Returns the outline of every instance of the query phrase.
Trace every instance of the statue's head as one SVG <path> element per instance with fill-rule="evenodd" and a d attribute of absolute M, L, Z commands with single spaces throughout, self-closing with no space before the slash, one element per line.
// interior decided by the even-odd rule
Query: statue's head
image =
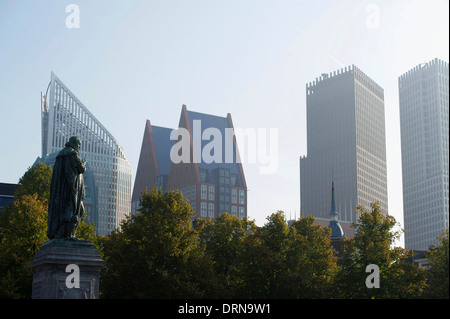
<path fill-rule="evenodd" d="M 77 136 L 72 136 L 66 144 L 66 146 L 69 146 L 73 148 L 78 151 L 80 149 L 81 145 L 81 139 Z"/>

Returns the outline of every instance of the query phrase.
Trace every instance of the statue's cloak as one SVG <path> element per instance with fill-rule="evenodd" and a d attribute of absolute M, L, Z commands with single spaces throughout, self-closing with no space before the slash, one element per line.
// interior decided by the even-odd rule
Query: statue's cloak
<path fill-rule="evenodd" d="M 83 175 L 85 171 L 85 166 L 82 162 L 77 151 L 73 148 L 67 145 L 64 149 L 60 151 L 56 159 L 53 169 L 48 210 L 48 229 L 47 234 L 50 239 L 69 236 L 63 229 L 68 223 L 72 223 L 82 217 L 84 210 L 82 202 L 85 194 Z"/>

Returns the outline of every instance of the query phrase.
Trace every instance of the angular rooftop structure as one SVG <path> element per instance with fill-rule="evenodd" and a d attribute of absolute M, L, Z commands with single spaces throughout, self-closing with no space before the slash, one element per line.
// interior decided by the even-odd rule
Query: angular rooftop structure
<path fill-rule="evenodd" d="M 107 235 L 114 229 L 118 227 L 122 219 L 131 212 L 131 166 L 122 148 L 113 136 L 87 108 L 62 82 L 52 71 L 50 81 L 45 94 L 41 94 L 42 156 L 42 162 L 47 158 L 49 163 L 64 146 L 71 136 L 79 136 L 81 140 L 80 156 L 87 161 L 89 171 L 86 176 L 93 176 L 92 188 L 87 191 L 92 202 L 92 206 L 87 205 L 87 221 L 94 222 L 98 235 Z"/>
<path fill-rule="evenodd" d="M 164 190 L 179 189 L 189 201 L 197 217 L 207 218 L 205 217 L 217 218 L 222 212 L 227 212 L 242 219 L 247 216 L 247 187 L 244 174 L 237 147 L 231 115 L 223 117 L 190 111 L 183 104 L 181 112 L 178 129 L 171 129 L 154 126 L 147 119 L 135 183 L 133 191 L 132 206 L 135 213 L 139 205 L 140 195 L 146 188 L 149 192 L 153 187 L 158 187 Z"/>

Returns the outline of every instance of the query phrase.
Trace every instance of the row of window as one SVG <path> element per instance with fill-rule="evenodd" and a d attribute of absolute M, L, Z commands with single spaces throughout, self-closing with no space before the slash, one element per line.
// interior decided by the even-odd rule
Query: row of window
<path fill-rule="evenodd" d="M 214 203 L 211 203 L 201 202 L 200 216 L 204 218 L 209 217 L 214 218 L 215 216 L 215 207 Z"/>
<path fill-rule="evenodd" d="M 208 217 L 215 218 L 215 205 L 216 204 L 212 203 L 201 202 L 200 213 L 200 217 L 204 218 Z M 239 219 L 243 219 L 245 216 L 245 208 L 243 207 L 231 206 L 231 210 L 230 214 L 233 216 L 239 217 Z M 194 202 L 190 205 L 195 204 Z M 239 214 L 238 216 L 238 212 L 239 210 Z"/>
<path fill-rule="evenodd" d="M 215 187 L 211 185 L 201 185 L 201 199 L 204 200 L 208 199 L 209 200 L 215 200 Z"/>
<path fill-rule="evenodd" d="M 215 200 L 215 186 L 211 185 L 203 185 L 202 183 L 201 188 L 201 199 L 204 200 Z M 243 190 L 239 190 L 232 188 L 231 191 L 231 201 L 233 204 L 237 204 L 237 203 L 241 204 L 245 204 L 245 191 Z M 239 193 L 239 198 L 238 196 Z"/>

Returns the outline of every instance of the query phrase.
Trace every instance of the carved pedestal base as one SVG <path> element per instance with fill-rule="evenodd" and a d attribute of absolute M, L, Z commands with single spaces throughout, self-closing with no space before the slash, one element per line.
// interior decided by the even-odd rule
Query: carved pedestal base
<path fill-rule="evenodd" d="M 90 241 L 53 239 L 42 246 L 40 250 L 36 254 L 34 260 L 30 263 L 33 273 L 32 299 L 97 299 L 99 294 L 99 285 L 100 271 L 105 263 L 100 257 L 99 253 Z"/>

